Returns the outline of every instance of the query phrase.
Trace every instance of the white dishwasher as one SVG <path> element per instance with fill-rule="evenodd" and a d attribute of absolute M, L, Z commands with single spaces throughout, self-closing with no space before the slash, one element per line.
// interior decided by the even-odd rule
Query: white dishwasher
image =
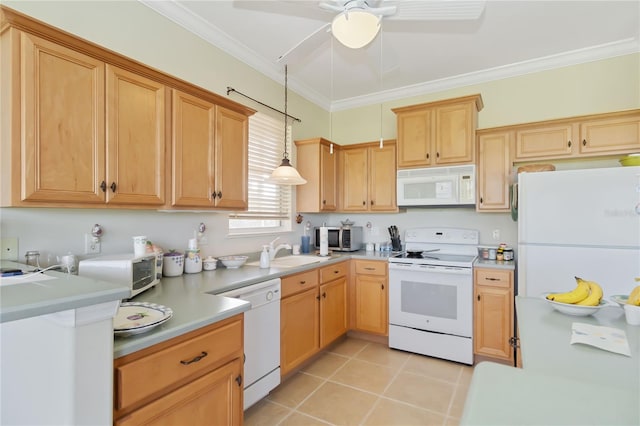
<path fill-rule="evenodd" d="M 217 295 L 236 298 L 251 302 L 251 310 L 244 312 L 244 402 L 243 406 L 245 410 L 266 396 L 273 389 L 280 384 L 280 316 L 281 280 L 277 278 L 227 292 Z"/>

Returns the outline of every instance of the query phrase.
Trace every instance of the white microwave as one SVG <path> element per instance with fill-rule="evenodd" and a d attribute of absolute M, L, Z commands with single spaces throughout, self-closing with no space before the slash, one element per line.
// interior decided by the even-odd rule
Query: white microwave
<path fill-rule="evenodd" d="M 397 205 L 401 207 L 424 206 L 442 206 L 475 205 L 476 201 L 475 188 L 476 177 L 475 172 L 475 165 L 464 165 L 460 166 L 438 167 L 415 169 L 397 170 Z"/>

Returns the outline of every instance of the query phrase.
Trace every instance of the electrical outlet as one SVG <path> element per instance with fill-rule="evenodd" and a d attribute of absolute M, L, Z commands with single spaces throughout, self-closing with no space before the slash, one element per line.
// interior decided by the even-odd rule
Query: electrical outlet
<path fill-rule="evenodd" d="M 1 246 L 0 259 L 15 261 L 19 260 L 18 259 L 18 238 L 1 238 Z"/>
<path fill-rule="evenodd" d="M 497 241 L 498 240 L 500 240 L 500 230 L 498 229 L 494 229 L 492 235 L 493 239 Z"/>
<path fill-rule="evenodd" d="M 101 251 L 101 243 L 99 238 L 95 237 L 94 237 L 90 234 L 85 234 L 85 247 L 84 254 L 99 254 Z"/>

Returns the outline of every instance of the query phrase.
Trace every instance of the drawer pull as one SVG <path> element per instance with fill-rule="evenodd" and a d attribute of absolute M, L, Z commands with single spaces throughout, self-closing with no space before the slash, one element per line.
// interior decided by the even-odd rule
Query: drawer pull
<path fill-rule="evenodd" d="M 340 270 L 334 270 L 334 274 L 336 274 L 340 273 Z"/>
<path fill-rule="evenodd" d="M 375 271 L 376 268 L 372 267 L 366 267 L 363 269 L 370 271 Z"/>
<path fill-rule="evenodd" d="M 491 281 L 501 281 L 501 279 L 500 278 L 486 277 L 486 280 Z"/>
<path fill-rule="evenodd" d="M 306 281 L 305 280 L 301 280 L 299 283 L 302 285 L 306 284 Z"/>
<path fill-rule="evenodd" d="M 208 355 L 207 352 L 203 351 L 200 355 L 197 356 L 192 359 L 187 361 L 182 360 L 179 362 L 183 365 L 188 365 L 197 362 L 201 360 Z"/>

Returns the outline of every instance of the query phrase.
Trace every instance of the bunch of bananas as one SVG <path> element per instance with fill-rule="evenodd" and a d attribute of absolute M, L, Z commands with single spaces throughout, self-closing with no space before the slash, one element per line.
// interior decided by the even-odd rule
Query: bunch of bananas
<path fill-rule="evenodd" d="M 639 306 L 640 306 L 640 285 L 637 285 L 631 292 L 628 299 L 627 303 L 632 305 Z M 640 281 L 640 278 L 636 278 L 635 281 Z"/>
<path fill-rule="evenodd" d="M 584 280 L 576 276 L 575 279 L 577 284 L 576 288 L 569 292 L 561 293 L 551 293 L 546 296 L 547 299 L 562 303 L 579 305 L 584 306 L 598 306 L 603 296 L 603 290 L 596 282 Z M 640 290 L 638 295 L 640 298 Z"/>

